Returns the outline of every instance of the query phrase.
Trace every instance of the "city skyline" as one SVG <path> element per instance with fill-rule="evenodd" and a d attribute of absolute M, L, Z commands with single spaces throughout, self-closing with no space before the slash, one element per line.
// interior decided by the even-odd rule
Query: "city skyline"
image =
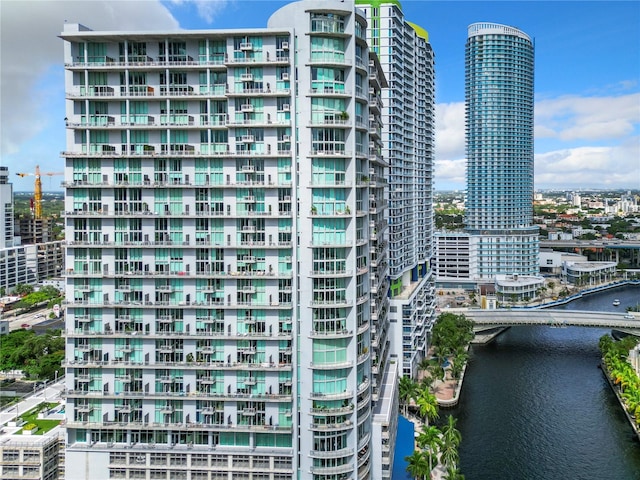
<path fill-rule="evenodd" d="M 436 155 L 435 186 L 437 190 L 464 189 L 464 43 L 467 25 L 479 21 L 490 21 L 515 26 L 529 33 L 536 43 L 535 140 L 535 189 L 636 188 L 640 185 L 639 139 L 640 111 L 640 44 L 636 37 L 640 11 L 635 2 L 497 2 L 403 1 L 402 5 L 406 16 L 429 32 L 436 58 Z M 33 191 L 33 178 L 16 178 L 17 171 L 32 172 L 38 163 L 44 171 L 56 171 L 62 164 L 59 154 L 64 148 L 64 120 L 63 70 L 59 63 L 62 53 L 62 41 L 57 38 L 65 20 L 87 24 L 96 29 L 127 30 L 190 29 L 256 27 L 264 25 L 269 14 L 289 1 L 253 1 L 157 2 L 149 1 L 139 2 L 11 2 L 2 2 L 2 144 L 2 165 L 8 166 L 15 191 Z M 58 178 L 44 178 L 43 190 L 61 190 Z M 245 9 L 253 12 L 250 17 L 241 14 Z"/>

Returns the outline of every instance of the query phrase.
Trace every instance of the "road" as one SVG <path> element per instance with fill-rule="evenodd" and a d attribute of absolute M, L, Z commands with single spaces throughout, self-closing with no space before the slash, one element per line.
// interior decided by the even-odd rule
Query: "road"
<path fill-rule="evenodd" d="M 23 324 L 28 324 L 30 328 L 48 320 L 48 316 L 53 310 L 47 308 L 25 313 L 14 317 L 12 312 L 3 312 L 1 319 L 9 321 L 9 331 L 21 329 Z M 42 315 L 42 317 L 37 317 L 38 315 Z"/>

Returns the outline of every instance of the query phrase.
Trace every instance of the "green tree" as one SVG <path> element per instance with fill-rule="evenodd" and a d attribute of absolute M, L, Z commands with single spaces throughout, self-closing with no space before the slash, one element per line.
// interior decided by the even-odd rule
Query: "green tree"
<path fill-rule="evenodd" d="M 438 410 L 438 405 L 436 397 L 428 391 L 422 391 L 416 399 L 416 403 L 420 414 L 423 419 L 428 426 L 429 421 L 437 419 L 439 417 Z"/>
<path fill-rule="evenodd" d="M 464 476 L 457 467 L 451 466 L 447 468 L 445 475 L 443 478 L 445 480 L 465 480 Z"/>
<path fill-rule="evenodd" d="M 437 458 L 437 455 L 442 445 L 441 434 L 440 430 L 434 426 L 428 426 L 423 429 L 416 439 L 417 445 L 422 449 L 428 451 L 429 473 L 433 470 L 432 458 Z"/>
<path fill-rule="evenodd" d="M 451 415 L 448 415 L 447 419 L 447 423 L 441 428 L 442 433 L 443 443 L 450 443 L 458 447 L 461 441 L 461 436 L 460 432 L 456 429 L 457 419 Z"/>
<path fill-rule="evenodd" d="M 60 331 L 50 331 L 43 335 L 37 335 L 31 330 L 20 329 L 10 333 L 2 337 L 2 347 L 0 351 L 0 370 L 23 370 L 29 377 L 37 379 L 54 378 L 55 371 L 62 372 L 61 362 L 64 358 L 64 341 L 60 336 Z"/>
<path fill-rule="evenodd" d="M 34 290 L 33 286 L 25 284 L 19 284 L 14 288 L 12 293 L 15 295 L 26 295 L 32 293 Z"/>
<path fill-rule="evenodd" d="M 418 389 L 415 381 L 408 376 L 404 376 L 399 379 L 399 397 L 400 401 L 403 406 L 404 410 L 404 414 L 406 415 L 408 410 L 408 406 L 412 399 L 416 398 L 418 393 Z"/>
<path fill-rule="evenodd" d="M 410 475 L 416 479 L 426 480 L 430 473 L 429 466 L 429 462 L 426 455 L 422 452 L 418 450 L 414 450 L 413 454 L 404 458 L 407 463 L 406 470 Z"/>

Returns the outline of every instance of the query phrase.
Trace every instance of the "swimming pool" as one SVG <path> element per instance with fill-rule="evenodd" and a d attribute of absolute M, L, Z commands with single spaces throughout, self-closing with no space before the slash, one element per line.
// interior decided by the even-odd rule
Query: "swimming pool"
<path fill-rule="evenodd" d="M 414 480 L 406 471 L 407 462 L 405 461 L 405 457 L 411 455 L 414 449 L 414 424 L 400 415 L 398 423 L 397 437 L 394 456 L 394 461 L 392 473 L 392 480 Z"/>

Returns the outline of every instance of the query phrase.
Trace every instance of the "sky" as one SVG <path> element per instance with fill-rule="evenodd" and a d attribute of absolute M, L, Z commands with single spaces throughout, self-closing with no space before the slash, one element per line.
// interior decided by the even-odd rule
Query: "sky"
<path fill-rule="evenodd" d="M 513 1 L 403 0 L 402 5 L 406 19 L 427 29 L 436 59 L 436 133 L 435 190 L 465 190 L 464 109 L 464 51 L 468 25 L 479 21 L 501 23 L 519 28 L 532 37 L 535 43 L 535 188 L 570 190 L 603 189 L 640 189 L 640 1 Z M 61 172 L 65 167 L 59 152 L 65 151 L 63 41 L 58 37 L 65 22 L 83 24 L 95 30 L 158 30 L 242 28 L 265 27 L 271 14 L 289 0 L 0 0 L 0 165 L 8 166 L 15 192 L 33 190 L 33 177 L 18 178 L 14 173 L 33 171 L 38 164 L 43 172 Z M 43 177 L 43 191 L 61 190 L 61 176 Z"/>

